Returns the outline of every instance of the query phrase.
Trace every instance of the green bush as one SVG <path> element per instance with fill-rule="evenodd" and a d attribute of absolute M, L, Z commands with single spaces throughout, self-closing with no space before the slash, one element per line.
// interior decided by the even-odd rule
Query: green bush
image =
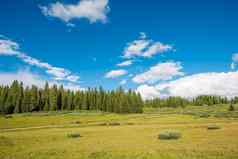
<path fill-rule="evenodd" d="M 177 131 L 167 130 L 165 131 L 160 132 L 159 137 L 157 137 L 161 140 L 175 140 L 181 138 L 181 133 Z"/>
<path fill-rule="evenodd" d="M 217 125 L 211 125 L 207 126 L 207 129 L 210 130 L 214 130 L 221 129 L 221 127 Z"/>
<path fill-rule="evenodd" d="M 66 137 L 71 138 L 78 138 L 82 136 L 78 133 L 70 133 L 66 135 L 68 136 Z"/>

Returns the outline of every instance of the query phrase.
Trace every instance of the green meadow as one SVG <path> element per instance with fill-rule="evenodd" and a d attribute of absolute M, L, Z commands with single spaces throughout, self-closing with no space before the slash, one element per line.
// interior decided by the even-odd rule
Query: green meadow
<path fill-rule="evenodd" d="M 95 111 L 83 111 L 36 113 L 29 113 L 9 115 L 0 117 L 0 158 L 3 159 L 238 159 L 238 111 L 232 111 L 228 111 L 228 105 L 217 105 L 215 106 L 189 106 L 185 108 L 146 108 L 143 114 L 120 114 L 106 113 Z M 163 140 L 159 139 L 159 134 L 164 131 L 175 131 L 180 133 L 181 137 L 175 140 Z M 238 106 L 235 104 L 236 110 Z"/>

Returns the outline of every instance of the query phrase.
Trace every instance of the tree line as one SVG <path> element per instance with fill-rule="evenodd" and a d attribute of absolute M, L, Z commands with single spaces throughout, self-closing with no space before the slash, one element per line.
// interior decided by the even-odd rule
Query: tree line
<path fill-rule="evenodd" d="M 61 86 L 53 85 L 51 88 L 46 81 L 44 88 L 40 88 L 34 85 L 30 87 L 24 87 L 22 82 L 15 81 L 9 86 L 0 86 L 0 113 L 8 114 L 17 113 L 21 113 L 37 111 L 44 111 L 79 110 L 98 110 L 107 112 L 122 113 L 142 113 L 143 109 L 143 101 L 139 93 L 131 90 L 125 92 L 121 87 L 115 90 L 107 91 L 101 87 L 97 88 L 89 88 L 85 90 L 72 91 L 64 88 L 62 84 Z"/>
<path fill-rule="evenodd" d="M 62 85 L 60 86 L 54 85 L 50 87 L 46 81 L 44 88 L 40 88 L 35 85 L 24 87 L 22 82 L 15 81 L 9 86 L 0 86 L 0 113 L 3 114 L 21 113 L 39 111 L 58 111 L 69 110 L 67 111 L 76 110 L 98 110 L 106 112 L 123 113 L 143 113 L 143 107 L 155 107 L 153 108 L 170 107 L 174 108 L 177 107 L 184 107 L 189 105 L 200 106 L 207 106 L 219 104 L 238 104 L 238 97 L 235 97 L 229 100 L 227 97 L 215 96 L 203 95 L 196 97 L 192 99 L 188 99 L 180 97 L 156 98 L 149 100 L 143 101 L 140 94 L 134 91 L 130 90 L 126 91 L 121 87 L 115 90 L 107 91 L 101 87 L 97 88 L 89 88 L 86 90 L 82 90 L 74 91 L 66 89 Z"/>
<path fill-rule="evenodd" d="M 229 99 L 226 97 L 217 96 L 205 95 L 201 95 L 192 99 L 188 99 L 180 97 L 176 97 L 160 98 L 155 98 L 151 100 L 146 100 L 144 105 L 147 107 L 161 108 L 164 107 L 184 107 L 188 105 L 195 106 L 207 106 L 219 104 L 238 104 L 238 97 L 235 97 L 231 99 Z"/>

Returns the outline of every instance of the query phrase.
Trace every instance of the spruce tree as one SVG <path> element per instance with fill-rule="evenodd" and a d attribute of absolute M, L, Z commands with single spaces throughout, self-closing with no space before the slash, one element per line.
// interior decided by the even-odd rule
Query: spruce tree
<path fill-rule="evenodd" d="M 2 113 L 6 113 L 7 112 L 6 109 L 6 103 L 8 96 L 9 92 L 9 88 L 10 87 L 6 86 L 2 88 L 0 99 L 0 110 Z"/>
<path fill-rule="evenodd" d="M 45 85 L 42 96 L 43 102 L 43 106 L 44 104 L 43 109 L 45 111 L 49 111 L 50 109 L 50 98 L 49 100 L 50 96 L 49 98 L 50 94 L 50 91 L 48 82 L 46 82 Z"/>
<path fill-rule="evenodd" d="M 30 112 L 31 110 L 30 111 L 31 105 L 31 92 L 28 86 L 27 86 L 24 92 L 24 96 L 22 106 L 22 112 Z"/>
<path fill-rule="evenodd" d="M 57 110 L 57 85 L 53 85 L 52 89 L 51 87 L 50 90 L 49 102 L 50 104 L 50 111 L 54 111 Z"/>
<path fill-rule="evenodd" d="M 24 91 L 23 84 L 22 81 L 18 87 L 17 91 L 16 104 L 15 106 L 14 113 L 22 113 L 22 104 L 24 96 Z"/>
<path fill-rule="evenodd" d="M 231 102 L 229 106 L 229 109 L 227 110 L 231 111 L 235 111 L 235 108 L 233 104 L 233 103 L 232 99 Z"/>

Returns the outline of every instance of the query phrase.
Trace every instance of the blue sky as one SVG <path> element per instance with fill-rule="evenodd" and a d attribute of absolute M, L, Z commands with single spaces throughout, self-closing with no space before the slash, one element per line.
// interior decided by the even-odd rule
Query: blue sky
<path fill-rule="evenodd" d="M 4 55 L 0 56 L 0 70 L 2 77 L 6 75 L 11 75 L 19 73 L 31 73 L 39 78 L 82 87 L 92 87 L 101 85 L 107 89 L 115 88 L 122 84 L 126 89 L 131 88 L 135 89 L 146 86 L 152 94 L 152 96 L 161 95 L 162 90 L 154 89 L 156 87 L 173 82 L 180 79 L 195 76 L 200 73 L 207 74 L 215 72 L 219 75 L 224 72 L 226 77 L 230 79 L 227 74 L 231 72 L 236 73 L 236 64 L 238 61 L 235 57 L 237 51 L 238 31 L 237 13 L 238 3 L 234 0 L 227 1 L 223 0 L 182 0 L 178 1 L 170 0 L 142 0 L 138 1 L 132 0 L 45 0 L 9 0 L 0 2 L 0 34 L 3 40 L 8 40 L 17 43 L 19 47 L 16 52 L 24 53 L 29 57 L 51 65 L 51 68 L 41 67 L 24 62 L 24 58 L 19 58 L 19 55 Z M 70 71 L 69 75 L 56 79 L 56 76 L 48 72 L 54 67 L 61 68 Z M 141 43 L 146 45 L 146 42 L 150 43 L 141 50 L 130 48 L 133 44 L 137 43 L 135 47 L 139 47 Z M 130 60 L 133 64 L 126 66 L 117 66 L 119 63 Z M 65 80 L 68 76 L 80 77 L 80 79 L 74 80 Z M 149 57 L 144 55 L 150 48 L 152 53 Z M 132 56 L 125 57 L 126 52 Z M 235 64 L 231 70 L 231 63 Z M 235 89 L 233 95 L 238 93 Z M 108 76 L 111 72 L 113 76 Z M 210 93 L 209 90 L 204 91 Z"/>

